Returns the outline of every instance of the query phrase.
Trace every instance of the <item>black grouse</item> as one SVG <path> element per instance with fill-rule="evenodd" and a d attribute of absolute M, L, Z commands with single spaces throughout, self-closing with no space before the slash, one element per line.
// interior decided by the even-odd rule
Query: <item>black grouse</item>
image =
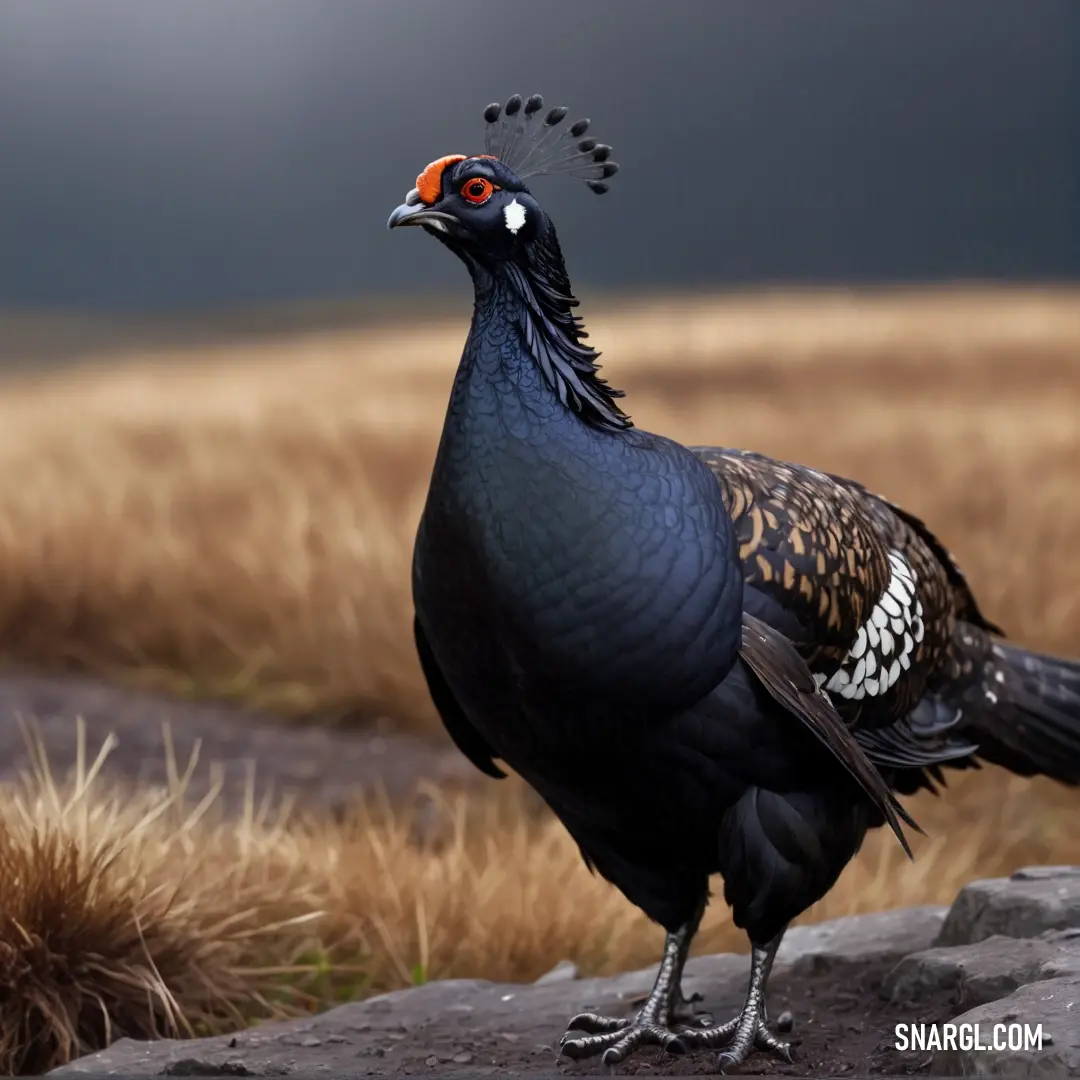
<path fill-rule="evenodd" d="M 466 263 L 476 291 L 471 327 L 455 379 L 414 552 L 415 641 L 433 699 L 456 746 L 483 772 L 500 778 L 503 760 L 537 790 L 578 843 L 585 861 L 668 932 L 654 991 L 634 1019 L 575 1016 L 561 1046 L 574 1059 L 599 1052 L 610 1065 L 647 1042 L 674 1052 L 717 1047 L 722 1069 L 740 1064 L 756 1048 L 788 1057 L 790 1049 L 766 1029 L 765 986 L 785 926 L 830 889 L 871 828 L 888 823 L 904 841 L 895 795 L 941 782 L 941 765 L 970 766 L 980 757 L 1016 771 L 1080 784 L 1080 665 L 1035 655 L 1006 644 L 980 613 L 959 568 L 922 522 L 851 481 L 735 449 L 689 448 L 632 426 L 587 345 L 553 224 L 523 181 L 557 172 L 581 178 L 599 194 L 617 170 L 610 149 L 535 95 L 486 108 L 486 154 L 443 156 L 425 168 L 387 226 L 420 225 Z M 752 948 L 750 988 L 740 1017 L 712 1027 L 681 994 L 680 975 L 715 873 Z"/>

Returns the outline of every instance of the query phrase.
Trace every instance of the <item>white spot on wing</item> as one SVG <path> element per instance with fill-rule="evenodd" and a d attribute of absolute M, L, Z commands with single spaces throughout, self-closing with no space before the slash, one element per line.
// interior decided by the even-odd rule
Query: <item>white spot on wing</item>
<path fill-rule="evenodd" d="M 899 601 L 888 591 L 881 596 L 879 601 L 879 605 L 881 609 L 890 616 L 900 617 L 902 610 Z M 879 625 L 884 626 L 887 621 L 883 619 Z"/>
<path fill-rule="evenodd" d="M 893 551 L 888 556 L 892 573 L 886 589 L 860 628 L 851 649 L 838 670 L 834 672 L 826 685 L 827 689 L 841 694 L 844 698 L 857 700 L 886 693 L 899 679 L 902 672 L 910 669 L 916 647 L 923 637 L 922 605 L 918 598 L 914 572 L 901 553 Z"/>
<path fill-rule="evenodd" d="M 519 203 L 516 198 L 503 208 L 506 227 L 511 233 L 516 235 L 519 230 L 524 226 L 526 219 L 526 210 L 525 206 Z"/>

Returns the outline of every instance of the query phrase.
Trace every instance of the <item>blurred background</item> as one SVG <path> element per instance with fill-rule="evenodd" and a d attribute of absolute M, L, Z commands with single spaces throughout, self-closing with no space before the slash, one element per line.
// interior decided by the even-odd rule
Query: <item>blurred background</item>
<path fill-rule="evenodd" d="M 31 937 L 68 962 L 79 941 L 59 926 L 117 927 L 94 937 L 89 993 L 110 1001 L 113 1035 L 232 1027 L 284 999 L 305 1009 L 438 976 L 533 979 L 563 955 L 596 972 L 652 962 L 660 942 L 635 911 L 583 869 L 574 846 L 519 785 L 486 781 L 448 746 L 420 675 L 411 638 L 410 549 L 472 300 L 462 266 L 420 232 L 387 233 L 386 218 L 434 157 L 482 150 L 482 107 L 519 91 L 588 116 L 623 168 L 602 200 L 562 177 L 536 180 L 535 192 L 554 219 L 591 338 L 638 424 L 691 443 L 745 446 L 856 478 L 925 519 L 963 565 L 986 614 L 1028 647 L 1080 656 L 1080 4 L 1065 0 L 817 0 L 380 1 L 140 0 L 9 0 L 0 7 L 0 666 L 0 952 L 13 971 L 36 970 Z M 909 903 L 948 903 L 964 880 L 1038 862 L 1080 862 L 1076 792 L 987 770 L 967 774 L 909 807 L 927 830 L 911 867 L 888 837 L 874 837 L 811 919 Z M 28 1038 L 0 1048 L 0 1072 L 37 1072 L 103 1040 L 60 992 L 10 1022 Z M 249 782 L 298 802 L 302 820 L 252 817 Z M 744 948 L 721 903 L 713 903 L 697 949 Z M 196 822 L 143 808 L 207 797 Z M 95 887 L 73 892 L 54 853 L 65 850 Z"/>
<path fill-rule="evenodd" d="M 1008 0 L 972 0 L 943 4 L 882 0 L 676 2 L 547 0 L 527 5 L 482 0 L 233 1 L 228 4 L 99 0 L 91 6 L 14 0 L 0 8 L 0 301 L 6 309 L 165 310 L 318 298 L 461 290 L 461 276 L 448 260 L 385 233 L 385 220 L 423 166 L 437 155 L 481 149 L 484 104 L 536 91 L 593 119 L 602 140 L 612 143 L 625 170 L 602 205 L 562 178 L 541 182 L 579 280 L 609 289 L 803 282 L 1074 278 L 1080 269 L 1080 12 L 1071 0 L 1039 0 L 1022 11 Z"/>

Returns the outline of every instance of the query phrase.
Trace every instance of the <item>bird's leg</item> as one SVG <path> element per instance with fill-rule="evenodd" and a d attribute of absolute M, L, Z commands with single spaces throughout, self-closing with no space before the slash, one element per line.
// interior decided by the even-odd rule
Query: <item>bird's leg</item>
<path fill-rule="evenodd" d="M 691 941 L 697 930 L 704 908 L 704 900 L 691 921 L 666 936 L 664 951 L 656 980 L 648 997 L 633 1019 L 607 1017 L 592 1013 L 580 1013 L 571 1020 L 560 1044 L 560 1051 L 572 1059 L 586 1058 L 602 1051 L 604 1064 L 618 1064 L 641 1045 L 656 1045 L 669 1049 L 679 1038 L 681 1029 L 675 1030 L 673 1026 L 701 1022 L 693 1006 L 702 997 L 695 993 L 688 999 L 683 995 L 680 984 Z M 585 1036 L 571 1037 L 570 1033 L 576 1030 L 586 1032 Z"/>
<path fill-rule="evenodd" d="M 678 1040 L 687 1050 L 702 1047 L 723 1048 L 717 1062 L 720 1073 L 741 1065 L 754 1050 L 769 1052 L 790 1063 L 792 1058 L 790 1045 L 780 1040 L 768 1030 L 765 997 L 767 982 L 783 932 L 766 945 L 752 944 L 750 983 L 743 1010 L 738 1017 L 724 1024 L 699 1030 L 689 1029 L 679 1034 Z"/>
<path fill-rule="evenodd" d="M 682 979 L 676 979 L 672 992 L 668 1012 L 668 1024 L 698 1025 L 704 1026 L 710 1022 L 710 1018 L 702 1011 L 694 1007 L 703 1000 L 703 996 L 698 992 L 692 993 L 688 998 L 684 996 L 680 983 Z"/>

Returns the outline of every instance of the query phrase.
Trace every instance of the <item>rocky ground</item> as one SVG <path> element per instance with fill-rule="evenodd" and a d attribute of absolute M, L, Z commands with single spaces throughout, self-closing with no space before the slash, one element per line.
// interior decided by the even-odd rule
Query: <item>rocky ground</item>
<path fill-rule="evenodd" d="M 935 1075 L 1080 1076 L 1080 867 L 1024 869 L 1008 879 L 974 882 L 963 890 L 950 908 L 916 908 L 852 918 L 791 930 L 778 957 L 770 993 L 771 1015 L 789 1021 L 797 1061 L 791 1066 L 753 1058 L 743 1073 L 818 1077 Z M 534 1077 L 605 1074 L 608 1070 L 596 1061 L 575 1064 L 559 1058 L 554 1047 L 569 1015 L 588 1009 L 626 1016 L 648 989 L 653 972 L 645 970 L 604 979 L 578 979 L 572 964 L 562 963 L 532 986 L 468 980 L 442 981 L 337 1008 L 313 1018 L 263 1026 L 232 1037 L 150 1043 L 122 1040 L 109 1049 L 54 1071 L 56 1076 L 274 1076 L 393 1077 L 413 1075 L 459 1078 L 485 1075 Z M 1042 1049 L 895 1049 L 896 1024 L 979 1024 L 979 1042 L 992 1043 L 996 1024 L 1042 1024 Z M 686 990 L 704 995 L 704 1006 L 719 1019 L 737 1011 L 745 989 L 746 957 L 729 954 L 694 958 L 687 967 Z M 645 1049 L 614 1071 L 625 1074 L 665 1076 L 707 1074 L 715 1065 L 710 1052 L 678 1059 Z"/>
<path fill-rule="evenodd" d="M 797 1076 L 938 1075 L 1080 1076 L 1080 873 L 1080 867 L 1025 869 L 1009 879 L 975 882 L 962 891 L 950 909 L 917 908 L 840 920 L 790 931 L 778 960 L 770 989 L 771 1016 L 790 1020 L 797 1061 L 790 1066 L 753 1058 L 743 1072 Z M 629 1016 L 650 986 L 653 970 L 633 972 L 606 979 L 579 979 L 573 965 L 564 961 L 534 985 L 508 985 L 470 980 L 442 981 L 343 1006 L 313 1018 L 263 1026 L 231 1037 L 150 1043 L 126 1041 L 55 1071 L 58 1075 L 169 1076 L 365 1076 L 588 1075 L 608 1072 L 596 1060 L 572 1064 L 554 1050 L 568 1017 L 584 1009 Z M 165 723 L 181 763 L 199 740 L 201 762 L 190 790 L 198 798 L 210 781 L 209 761 L 223 769 L 225 801 L 240 801 L 254 762 L 257 789 L 292 794 L 303 806 L 333 812 L 380 784 L 392 795 L 408 792 L 418 779 L 470 784 L 475 773 L 459 754 L 388 729 L 362 733 L 290 726 L 230 706 L 187 703 L 115 689 L 91 680 L 0 676 L 0 780 L 14 779 L 33 763 L 20 720 L 30 720 L 58 778 L 75 762 L 78 751 L 76 718 L 83 718 L 90 758 L 110 732 L 119 740 L 103 771 L 113 781 L 166 783 Z M 995 1024 L 1042 1024 L 1042 1050 L 895 1049 L 896 1024 L 979 1023 L 982 1042 L 992 1041 Z M 745 991 L 747 957 L 729 954 L 694 958 L 687 967 L 687 992 L 698 991 L 717 1021 L 737 1012 Z M 618 1068 L 619 1073 L 666 1076 L 709 1073 L 715 1065 L 710 1052 L 677 1059 L 647 1048 Z"/>

